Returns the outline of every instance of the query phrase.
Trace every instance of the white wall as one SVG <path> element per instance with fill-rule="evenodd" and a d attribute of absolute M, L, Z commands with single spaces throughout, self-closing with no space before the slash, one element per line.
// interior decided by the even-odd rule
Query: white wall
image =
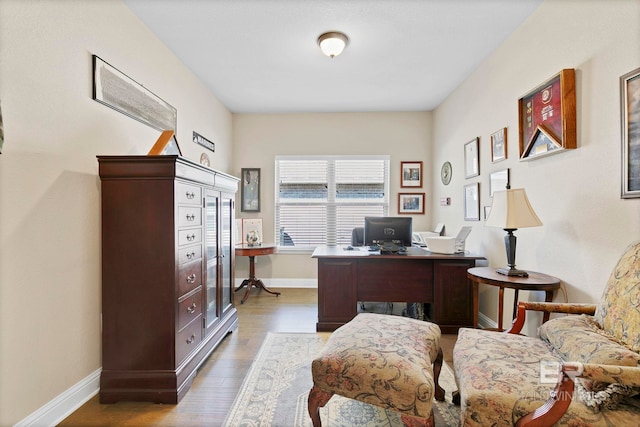
<path fill-rule="evenodd" d="M 263 218 L 263 232 L 267 239 L 274 240 L 274 160 L 276 155 L 312 155 L 316 154 L 335 155 L 390 155 L 390 179 L 391 183 L 390 214 L 397 214 L 397 192 L 426 192 L 425 215 L 411 215 L 416 230 L 432 228 L 430 205 L 431 198 L 428 190 L 431 186 L 430 158 L 431 142 L 431 113 L 425 112 L 392 113 L 336 113 L 312 114 L 233 114 L 233 168 L 231 173 L 239 176 L 241 168 L 261 168 L 261 213 L 236 212 L 238 217 Z M 317 275 L 317 261 L 308 254 L 281 254 L 256 258 L 256 275 L 266 283 L 281 285 L 290 283 L 296 287 L 303 283 L 314 282 Z M 412 161 L 423 160 L 425 168 L 422 190 L 400 189 L 400 161 Z M 236 281 L 248 276 L 248 262 L 246 258 L 237 258 L 236 263 Z"/>
<path fill-rule="evenodd" d="M 101 367 L 100 301 L 100 191 L 96 155 L 127 154 L 147 154 L 160 132 L 92 100 L 91 54 L 96 54 L 143 84 L 178 110 L 178 140 L 185 156 L 197 161 L 203 149 L 191 142 L 191 132 L 195 130 L 216 143 L 216 153 L 209 153 L 214 167 L 227 173 L 231 155 L 231 114 L 120 1 L 60 1 L 2 0 L 0 4 L 0 91 L 5 137 L 0 165 L 0 426 L 14 425 Z"/>
<path fill-rule="evenodd" d="M 640 237 L 640 199 L 624 200 L 620 199 L 621 149 L 619 77 L 640 66 L 640 4 L 637 0 L 589 1 L 546 0 L 520 28 L 498 49 L 442 104 L 434 112 L 434 131 L 433 170 L 435 175 L 444 161 L 452 161 L 454 173 L 451 184 L 445 187 L 434 176 L 433 200 L 446 196 L 452 197 L 454 203 L 449 207 L 432 206 L 435 220 L 458 225 L 470 225 L 474 227 L 467 248 L 487 255 L 492 266 L 506 266 L 503 230 L 483 227 L 483 222 L 463 222 L 462 189 L 466 183 L 480 182 L 481 206 L 490 205 L 489 173 L 510 167 L 512 188 L 524 187 L 534 208 L 544 224 L 542 228 L 518 229 L 517 267 L 547 273 L 563 280 L 571 302 L 590 302 L 598 300 L 612 268 L 626 246 Z M 578 148 L 528 162 L 519 162 L 517 100 L 564 68 L 576 68 L 577 126 Z M 463 169 L 463 144 L 476 136 L 480 137 L 480 178 L 465 179 Z M 505 126 L 508 130 L 508 160 L 493 165 L 490 161 L 490 134 Z M 496 288 L 481 287 L 481 312 L 495 320 L 497 296 Z M 510 302 L 506 301 L 505 322 L 510 321 Z M 564 302 L 564 295 L 558 294 L 555 300 Z M 533 294 L 531 298 L 540 300 L 544 296 Z"/>

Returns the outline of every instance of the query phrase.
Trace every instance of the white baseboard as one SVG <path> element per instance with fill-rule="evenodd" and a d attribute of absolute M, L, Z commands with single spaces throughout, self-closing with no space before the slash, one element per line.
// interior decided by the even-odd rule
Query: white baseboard
<path fill-rule="evenodd" d="M 484 328 L 490 328 L 494 329 L 498 327 L 498 324 L 492 319 L 480 312 L 478 314 L 478 326 Z"/>
<path fill-rule="evenodd" d="M 101 368 L 89 375 L 19 422 L 13 427 L 23 427 L 32 426 L 34 427 L 55 426 L 71 414 L 99 392 Z"/>
<path fill-rule="evenodd" d="M 266 287 L 271 288 L 317 288 L 317 279 L 292 279 L 278 278 L 274 279 L 264 278 L 260 278 Z M 244 279 L 240 278 L 241 279 L 236 278 L 235 283 L 235 287 L 238 288 L 241 284 Z"/>

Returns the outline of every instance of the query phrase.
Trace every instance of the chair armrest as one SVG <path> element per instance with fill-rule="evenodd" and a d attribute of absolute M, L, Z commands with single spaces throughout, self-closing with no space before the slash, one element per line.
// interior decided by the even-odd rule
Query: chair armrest
<path fill-rule="evenodd" d="M 546 426 L 555 424 L 565 413 L 571 402 L 575 385 L 573 379 L 576 377 L 580 377 L 608 383 L 618 383 L 624 385 L 636 387 L 640 387 L 640 367 L 634 366 L 624 366 L 597 364 L 583 364 L 579 362 L 566 362 L 561 365 L 559 379 L 554 390 L 547 401 L 540 407 L 533 412 L 519 419 L 515 427 L 536 426 Z"/>
<path fill-rule="evenodd" d="M 506 330 L 505 333 L 519 334 L 526 320 L 526 310 L 549 312 L 554 313 L 579 314 L 586 314 L 591 315 L 595 314 L 596 309 L 596 305 L 592 304 L 564 303 L 542 302 L 531 302 L 523 301 L 518 304 L 517 316 L 516 316 L 510 329 Z"/>

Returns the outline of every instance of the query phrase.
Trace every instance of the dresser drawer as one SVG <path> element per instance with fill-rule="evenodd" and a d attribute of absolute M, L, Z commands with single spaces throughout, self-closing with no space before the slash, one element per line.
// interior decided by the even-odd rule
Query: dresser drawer
<path fill-rule="evenodd" d="M 200 288 L 198 291 L 181 300 L 178 304 L 178 330 L 182 330 L 189 323 L 202 314 L 202 292 Z"/>
<path fill-rule="evenodd" d="M 178 226 L 181 227 L 194 226 L 198 226 L 202 224 L 201 218 L 201 214 L 202 210 L 200 207 L 195 207 L 179 206 L 178 209 Z"/>
<path fill-rule="evenodd" d="M 193 229 L 189 229 L 179 230 L 178 235 L 178 242 L 179 246 L 183 246 L 189 244 L 198 243 L 202 241 L 202 228 L 195 228 Z"/>
<path fill-rule="evenodd" d="M 178 263 L 181 264 L 187 263 L 202 258 L 202 245 L 196 245 L 178 249 Z"/>
<path fill-rule="evenodd" d="M 197 186 L 191 185 L 185 183 L 177 182 L 176 185 L 176 198 L 177 204 L 194 204 L 200 206 L 202 202 L 202 197 L 201 188 Z"/>
<path fill-rule="evenodd" d="M 202 321 L 202 316 L 198 315 L 192 322 L 188 324 L 185 328 L 178 332 L 176 346 L 176 365 L 178 365 L 194 350 L 195 350 L 202 339 L 202 332 L 203 328 Z"/>
<path fill-rule="evenodd" d="M 202 285 L 202 260 L 201 259 L 189 263 L 181 265 L 178 270 L 177 284 L 178 288 L 178 296 L 181 297 L 196 288 Z"/>

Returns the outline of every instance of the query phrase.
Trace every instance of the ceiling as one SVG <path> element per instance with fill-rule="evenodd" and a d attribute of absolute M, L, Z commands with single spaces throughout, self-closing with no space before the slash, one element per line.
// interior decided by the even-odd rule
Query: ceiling
<path fill-rule="evenodd" d="M 177 57 L 202 80 L 228 109 L 235 113 L 344 112 L 397 111 L 428 111 L 436 107 L 541 4 L 541 0 L 123 0 L 126 4 L 153 33 L 174 52 Z M 346 33 L 351 40 L 343 54 L 333 59 L 323 55 L 317 44 L 318 35 L 334 30 Z"/>

